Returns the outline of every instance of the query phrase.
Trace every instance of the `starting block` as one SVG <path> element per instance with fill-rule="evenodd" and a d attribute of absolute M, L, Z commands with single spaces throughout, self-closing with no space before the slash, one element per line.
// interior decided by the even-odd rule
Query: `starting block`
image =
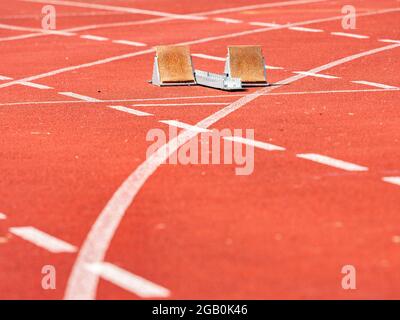
<path fill-rule="evenodd" d="M 240 78 L 243 86 L 267 86 L 268 84 L 266 77 L 266 71 L 264 58 L 262 53 L 261 46 L 228 46 L 228 54 L 225 65 L 225 72 L 229 77 Z"/>
<path fill-rule="evenodd" d="M 153 71 L 151 83 L 158 86 L 169 86 L 200 85 L 228 91 L 240 90 L 243 89 L 241 80 L 238 78 L 234 78 L 224 74 L 222 75 L 199 70 L 194 70 L 189 48 L 188 46 L 158 46 L 156 49 L 156 55 L 154 59 Z"/>
<path fill-rule="evenodd" d="M 152 80 L 151 83 L 158 86 L 188 85 L 192 85 L 196 84 L 194 76 L 194 72 L 189 47 L 187 46 L 158 46 L 156 49 L 156 55 L 154 61 Z"/>

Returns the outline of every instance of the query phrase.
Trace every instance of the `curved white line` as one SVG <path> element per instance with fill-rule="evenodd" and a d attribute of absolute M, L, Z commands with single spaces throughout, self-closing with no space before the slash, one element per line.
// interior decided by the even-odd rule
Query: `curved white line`
<path fill-rule="evenodd" d="M 89 232 L 81 248 L 74 265 L 66 287 L 65 299 L 95 299 L 99 279 L 98 276 L 88 271 L 85 267 L 88 264 L 102 262 L 112 239 L 119 225 L 127 210 L 131 205 L 135 197 L 144 184 L 163 162 L 181 146 L 198 134 L 198 132 L 188 131 L 183 132 L 156 151 L 134 170 L 113 195 L 102 211 Z M 241 98 L 199 122 L 195 125 L 206 129 L 226 116 L 262 95 L 273 90 L 275 87 L 267 87 L 262 89 Z M 312 73 L 317 73 L 359 58 L 378 53 L 387 50 L 393 49 L 400 46 L 400 44 L 393 44 L 352 55 L 309 70 Z M 307 77 L 307 75 L 298 74 L 281 81 L 280 84 L 289 84 L 303 78 Z"/>

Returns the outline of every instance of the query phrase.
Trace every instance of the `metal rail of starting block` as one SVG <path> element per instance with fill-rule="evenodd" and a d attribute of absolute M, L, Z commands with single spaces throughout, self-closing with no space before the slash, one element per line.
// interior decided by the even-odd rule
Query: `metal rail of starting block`
<path fill-rule="evenodd" d="M 209 72 L 200 70 L 195 70 L 194 73 L 196 84 L 204 86 L 228 91 L 243 90 L 241 79 L 237 78 L 230 77 L 224 74 L 223 75 Z"/>

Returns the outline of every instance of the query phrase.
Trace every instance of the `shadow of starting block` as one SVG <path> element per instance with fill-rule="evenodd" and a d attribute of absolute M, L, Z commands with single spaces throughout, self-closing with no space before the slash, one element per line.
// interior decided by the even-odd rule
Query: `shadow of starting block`
<path fill-rule="evenodd" d="M 261 46 L 249 46 L 228 46 L 228 54 L 225 65 L 225 72 L 229 77 L 240 78 L 243 86 L 267 86 L 268 84 L 266 77 L 266 71 L 264 58 L 262 52 Z"/>

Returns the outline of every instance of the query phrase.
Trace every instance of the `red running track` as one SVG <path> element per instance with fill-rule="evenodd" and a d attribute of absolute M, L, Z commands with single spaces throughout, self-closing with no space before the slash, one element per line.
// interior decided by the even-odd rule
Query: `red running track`
<path fill-rule="evenodd" d="M 400 37 L 398 25 L 400 10 L 399 1 L 353 1 L 358 17 L 355 31 L 341 28 L 341 9 L 347 1 L 211 1 L 182 2 L 148 1 L 128 1 L 70 1 L 62 3 L 55 1 L 15 1 L 0 5 L 0 115 L 1 134 L 0 181 L 0 299 L 140 299 L 145 298 L 200 299 L 311 299 L 400 298 L 400 168 L 399 57 Z M 268 81 L 277 84 L 262 91 L 254 87 L 243 92 L 228 93 L 200 87 L 157 88 L 149 85 L 155 44 L 190 43 L 192 53 L 207 55 L 212 58 L 192 57 L 196 68 L 222 72 L 227 44 L 261 44 L 266 58 Z M 219 129 L 253 129 L 256 140 L 283 147 L 281 151 L 254 150 L 254 171 L 249 175 L 235 175 L 235 165 L 159 165 L 156 158 L 146 158 L 148 131 L 157 127 L 168 133 L 168 126 L 159 120 L 178 120 L 187 124 Z M 45 35 L 40 29 L 40 13 L 44 2 L 56 5 L 58 30 L 73 34 Z M 349 165 L 339 168 L 301 158 L 300 154 L 316 154 L 362 166 L 363 171 L 349 171 Z M 57 275 L 55 290 L 43 290 L 41 269 L 47 265 L 54 266 Z M 357 289 L 345 291 L 341 285 L 344 265 L 355 266 Z M 151 114 L 144 117 L 111 109 L 111 105 L 123 106 Z M 180 131 L 188 140 L 194 133 Z M 81 96 L 66 96 L 59 92 L 70 92 Z M 44 243 L 40 241 L 39 231 L 45 233 Z M 359 35 L 348 36 L 336 32 Z"/>

